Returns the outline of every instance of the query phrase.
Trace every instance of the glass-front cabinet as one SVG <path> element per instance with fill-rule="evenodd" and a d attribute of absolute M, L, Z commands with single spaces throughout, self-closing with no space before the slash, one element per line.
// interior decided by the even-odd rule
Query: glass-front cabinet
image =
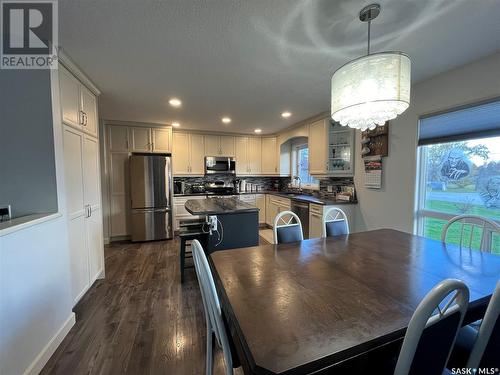
<path fill-rule="evenodd" d="M 311 175 L 346 176 L 354 176 L 354 158 L 355 130 L 347 127 L 344 127 L 337 123 L 333 122 L 328 119 L 322 119 L 311 124 L 309 131 L 309 166 Z"/>

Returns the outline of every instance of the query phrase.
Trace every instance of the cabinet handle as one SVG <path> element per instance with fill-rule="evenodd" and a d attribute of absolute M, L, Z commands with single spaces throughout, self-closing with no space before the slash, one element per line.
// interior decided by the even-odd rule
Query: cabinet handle
<path fill-rule="evenodd" d="M 80 110 L 79 113 L 79 123 L 80 125 L 84 125 L 84 112 Z"/>
<path fill-rule="evenodd" d="M 92 215 L 92 207 L 90 204 L 88 208 L 89 210 L 89 216 L 87 217 L 91 217 Z"/>
<path fill-rule="evenodd" d="M 151 145 L 151 150 L 155 149 L 154 148 L 154 142 L 152 142 Z"/>

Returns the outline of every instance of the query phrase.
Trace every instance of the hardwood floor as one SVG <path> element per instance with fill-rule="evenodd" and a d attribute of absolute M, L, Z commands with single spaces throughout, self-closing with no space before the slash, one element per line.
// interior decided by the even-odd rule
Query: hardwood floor
<path fill-rule="evenodd" d="M 105 250 L 106 279 L 97 281 L 74 309 L 77 322 L 44 368 L 41 374 L 73 374 L 204 374 L 206 341 L 203 306 L 194 269 L 186 269 L 186 282 L 181 285 L 178 260 L 179 244 L 176 240 L 140 244 L 120 243 L 107 246 Z M 216 349 L 214 374 L 224 374 L 224 366 L 221 353 Z M 241 369 L 234 374 L 242 374 Z"/>

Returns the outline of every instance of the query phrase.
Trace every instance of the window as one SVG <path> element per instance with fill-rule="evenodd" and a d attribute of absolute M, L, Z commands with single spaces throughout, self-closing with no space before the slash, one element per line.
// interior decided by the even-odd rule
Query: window
<path fill-rule="evenodd" d="M 464 127 L 463 120 L 470 117 L 471 111 L 477 111 L 477 107 L 453 112 L 454 119 L 451 114 L 446 114 L 446 122 L 442 121 L 437 117 L 421 120 L 420 126 L 419 149 L 419 184 L 417 200 L 417 233 L 426 237 L 440 240 L 442 229 L 449 219 L 455 216 L 465 214 L 477 215 L 488 218 L 500 223 L 500 122 L 496 122 L 497 128 L 495 137 L 489 129 L 487 133 L 479 132 L 475 134 L 469 132 L 467 136 L 461 134 L 449 137 L 449 141 L 443 142 L 443 129 L 447 123 L 454 124 L 453 129 Z M 457 224 L 450 227 L 446 242 L 459 243 L 461 226 Z M 492 251 L 500 255 L 500 235 L 494 234 L 492 238 Z M 472 237 L 472 248 L 479 248 L 481 230 L 476 229 Z M 426 126 L 434 132 L 440 132 L 440 136 L 436 138 L 426 137 L 426 132 L 421 123 L 427 121 Z M 470 235 L 470 229 L 466 228 L 463 234 L 468 239 Z M 496 121 L 492 115 L 492 121 Z"/>
<path fill-rule="evenodd" d="M 296 153 L 296 158 L 295 175 L 299 176 L 301 181 L 301 187 L 308 189 L 319 189 L 319 181 L 313 177 L 309 173 L 309 150 L 307 145 L 301 145 L 295 147 Z"/>

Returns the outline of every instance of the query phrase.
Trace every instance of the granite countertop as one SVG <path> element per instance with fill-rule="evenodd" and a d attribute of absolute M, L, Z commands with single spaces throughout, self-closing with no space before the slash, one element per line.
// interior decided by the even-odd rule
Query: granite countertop
<path fill-rule="evenodd" d="M 185 207 L 188 212 L 194 215 L 213 215 L 232 214 L 246 212 L 258 212 L 259 208 L 243 202 L 235 198 L 218 198 L 214 197 L 212 198 L 186 200 Z"/>
<path fill-rule="evenodd" d="M 323 197 L 317 197 L 315 196 L 297 193 L 288 193 L 276 191 L 262 191 L 258 192 L 245 192 L 235 193 L 234 195 L 257 194 L 268 194 L 290 199 L 303 202 L 316 204 L 323 205 L 336 205 L 353 204 L 357 204 L 357 201 L 352 202 L 336 200 Z M 204 196 L 209 196 L 213 194 L 201 193 L 186 193 L 184 194 L 175 194 L 174 197 Z"/>

